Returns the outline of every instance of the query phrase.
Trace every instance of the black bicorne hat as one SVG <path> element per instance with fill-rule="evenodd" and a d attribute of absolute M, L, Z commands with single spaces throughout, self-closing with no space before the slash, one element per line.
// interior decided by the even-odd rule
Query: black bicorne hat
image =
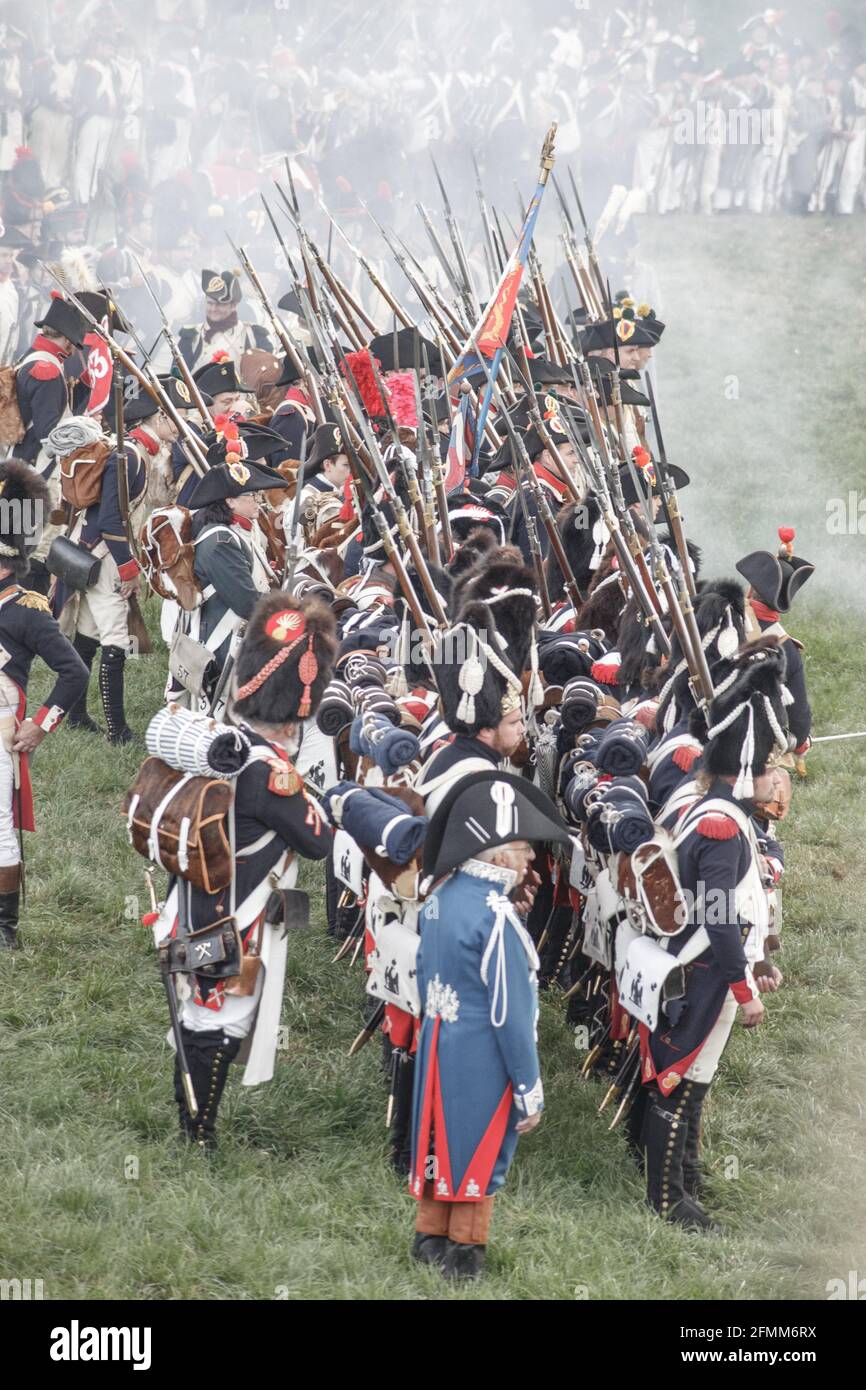
<path fill-rule="evenodd" d="M 657 345 L 658 336 L 648 330 L 643 321 L 622 318 L 588 325 L 580 335 L 580 345 L 584 353 L 615 348 L 614 334 L 619 347 L 653 347 Z"/>
<path fill-rule="evenodd" d="M 737 562 L 736 569 L 747 581 L 758 599 L 776 612 L 788 612 L 795 596 L 816 568 L 809 562 L 793 555 L 792 548 L 795 533 L 792 528 L 779 528 L 781 546 L 777 554 L 766 551 L 753 551 Z"/>
<path fill-rule="evenodd" d="M 200 389 L 214 396 L 220 393 L 236 393 L 253 394 L 253 388 L 246 387 L 239 379 L 234 361 L 227 353 L 217 352 L 211 360 L 199 366 L 193 373 L 193 378 Z"/>
<path fill-rule="evenodd" d="M 326 423 L 317 427 L 314 433 L 310 453 L 305 464 L 305 474 L 309 476 L 321 467 L 326 460 L 335 458 L 339 455 L 347 452 L 342 437 L 340 426 L 332 423 Z"/>
<path fill-rule="evenodd" d="M 76 292 L 76 299 L 100 322 L 107 318 L 109 331 L 113 333 L 130 331 L 130 327 L 122 312 L 112 298 L 110 290 L 105 289 L 98 291 L 82 291 Z"/>
<path fill-rule="evenodd" d="M 48 308 L 43 317 L 35 322 L 36 328 L 48 328 L 66 337 L 77 346 L 81 347 L 89 328 L 87 321 L 78 309 L 57 292 L 52 292 Z"/>
<path fill-rule="evenodd" d="M 431 818 L 424 846 L 423 872 L 428 884 L 436 881 L 479 852 L 515 841 L 569 843 L 569 833 L 552 800 L 539 788 L 521 776 L 492 769 L 461 780 L 446 794 Z"/>
<path fill-rule="evenodd" d="M 205 297 L 217 303 L 224 304 L 236 304 L 240 302 L 242 295 L 240 276 L 234 271 L 219 271 L 203 269 L 201 273 L 201 282 Z"/>
<path fill-rule="evenodd" d="M 221 501 L 264 490 L 286 487 L 286 479 L 268 467 L 244 459 L 236 462 L 215 464 L 208 471 L 197 483 L 189 499 L 188 506 L 193 510 Z"/>
<path fill-rule="evenodd" d="M 411 370 L 416 364 L 416 356 L 422 372 L 424 368 L 425 351 L 430 372 L 435 376 L 443 376 L 445 371 L 437 345 L 422 336 L 415 327 L 400 328 L 394 333 L 385 333 L 373 338 L 368 345 L 369 350 L 379 363 L 382 372 Z"/>
<path fill-rule="evenodd" d="M 336 651 L 335 620 L 329 609 L 317 599 L 298 602 L 285 591 L 276 591 L 261 598 L 252 613 L 236 660 L 233 711 L 238 718 L 274 725 L 307 718 L 315 713 L 325 688 L 331 678 Z"/>
<path fill-rule="evenodd" d="M 173 373 L 160 376 L 159 381 L 174 406 L 177 410 L 188 410 L 197 408 L 197 403 L 184 380 Z M 210 407 L 213 403 L 212 397 L 199 387 L 199 393 L 206 408 Z"/>

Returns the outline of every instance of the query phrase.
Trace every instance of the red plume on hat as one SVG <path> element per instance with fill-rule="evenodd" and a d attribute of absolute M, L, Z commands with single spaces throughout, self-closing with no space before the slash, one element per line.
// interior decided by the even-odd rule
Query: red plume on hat
<path fill-rule="evenodd" d="M 374 359 L 367 347 L 358 351 L 346 354 L 345 360 L 362 400 L 365 411 L 371 418 L 385 416 L 385 407 L 374 375 L 373 364 L 374 360 L 377 368 L 381 373 L 381 364 L 378 358 Z M 341 362 L 341 371 L 346 372 Z"/>
<path fill-rule="evenodd" d="M 226 349 L 219 349 L 212 354 L 211 361 L 215 363 L 221 363 L 229 360 L 230 355 Z"/>
<path fill-rule="evenodd" d="M 414 373 L 408 371 L 390 377 L 386 386 L 392 416 L 397 426 L 415 429 L 418 424 L 415 396 Z"/>

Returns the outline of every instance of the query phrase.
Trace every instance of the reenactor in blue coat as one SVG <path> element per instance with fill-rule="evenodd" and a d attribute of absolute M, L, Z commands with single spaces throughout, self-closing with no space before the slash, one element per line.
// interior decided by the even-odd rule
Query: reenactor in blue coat
<path fill-rule="evenodd" d="M 22 586 L 29 567 L 28 555 L 39 533 L 38 509 L 45 507 L 48 494 L 46 484 L 28 463 L 13 459 L 0 463 L 0 950 L 16 948 L 22 868 L 18 831 L 34 829 L 32 796 L 27 758 L 47 734 L 55 730 L 86 687 L 88 671 L 51 616 L 46 598 Z M 33 658 L 40 657 L 57 677 L 41 708 L 30 716 L 27 712 L 27 690 Z"/>
<path fill-rule="evenodd" d="M 694 1229 L 714 1228 L 700 1204 L 698 1149 L 702 1106 L 740 1008 L 744 1027 L 758 1026 L 765 1013 L 751 967 L 764 957 L 769 924 L 767 892 L 771 885 L 753 820 L 757 807 L 775 798 L 775 780 L 767 764 L 788 750 L 784 654 L 773 637 L 746 645 L 735 659 L 732 679 L 709 706 L 707 742 L 694 772 L 698 796 L 668 827 L 682 836 L 677 848 L 679 878 L 690 905 L 689 921 L 667 944 L 668 952 L 685 963 L 665 981 L 658 1021 L 653 1031 L 639 1024 L 643 1088 L 630 1118 L 632 1138 L 644 1156 L 649 1203 L 666 1219 Z"/>
<path fill-rule="evenodd" d="M 413 1100 L 411 1190 L 418 1203 L 413 1257 L 440 1267 L 446 1278 L 476 1278 L 483 1269 L 494 1195 L 503 1184 L 521 1134 L 530 1132 L 540 1121 L 544 1099 L 536 1041 L 538 957 L 516 906 L 538 842 L 568 843 L 569 835 L 551 800 L 521 777 L 491 769 L 453 787 L 432 818 L 424 849 L 424 883 L 435 888 L 421 912 L 417 980 L 424 1013 L 418 1046 Z"/>

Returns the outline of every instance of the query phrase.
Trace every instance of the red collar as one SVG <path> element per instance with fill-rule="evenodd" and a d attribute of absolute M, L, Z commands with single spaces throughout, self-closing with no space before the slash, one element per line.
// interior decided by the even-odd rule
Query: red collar
<path fill-rule="evenodd" d="M 56 341 L 48 338 L 41 334 L 37 334 L 31 346 L 30 351 L 42 351 L 49 352 L 60 361 L 64 361 L 67 355 L 60 347 Z"/>
<path fill-rule="evenodd" d="M 139 442 L 151 457 L 155 456 L 159 451 L 160 447 L 159 441 L 154 439 L 144 428 L 138 427 L 130 432 L 130 437 Z"/>
<path fill-rule="evenodd" d="M 753 596 L 749 601 L 757 619 L 771 623 L 778 621 L 780 616 L 779 612 L 767 606 Z"/>
<path fill-rule="evenodd" d="M 238 514 L 233 514 L 232 520 L 232 524 L 238 526 L 247 531 L 252 531 L 252 521 L 249 519 Z"/>
<path fill-rule="evenodd" d="M 560 500 L 564 499 L 566 492 L 566 488 L 562 479 L 544 466 L 537 463 L 534 466 L 534 471 L 537 477 L 551 486 Z"/>

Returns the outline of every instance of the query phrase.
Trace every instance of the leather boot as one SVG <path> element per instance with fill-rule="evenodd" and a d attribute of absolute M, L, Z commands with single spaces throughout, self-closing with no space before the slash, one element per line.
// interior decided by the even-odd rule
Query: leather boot
<path fill-rule="evenodd" d="M 0 868 L 0 950 L 13 950 L 19 947 L 18 932 L 20 893 L 20 877 L 21 865 L 17 864 Z"/>
<path fill-rule="evenodd" d="M 67 726 L 98 734 L 103 732 L 89 714 L 87 708 L 88 691 L 86 686 L 83 694 L 70 708 L 66 717 Z M 97 640 L 77 633 L 72 644 L 90 673 L 99 645 Z"/>
<path fill-rule="evenodd" d="M 441 1266 L 443 1276 L 452 1280 L 473 1280 L 479 1278 L 483 1272 L 486 1260 L 486 1251 L 493 1208 L 494 1196 L 488 1196 L 479 1201 L 469 1202 L 451 1202 L 449 1213 L 449 1247 Z"/>
<path fill-rule="evenodd" d="M 114 646 L 103 646 L 101 654 L 99 677 L 100 692 L 107 725 L 109 742 L 113 744 L 125 744 L 134 741 L 134 734 L 127 724 L 124 709 L 124 667 L 126 659 L 126 653 L 122 648 Z"/>
<path fill-rule="evenodd" d="M 624 1129 L 628 1149 L 642 1175 L 645 1171 L 644 1132 L 648 1100 L 651 1094 L 651 1087 L 641 1085 L 625 1118 Z"/>
<path fill-rule="evenodd" d="M 690 1098 L 687 1115 L 688 1122 L 686 1143 L 683 1159 L 683 1183 L 685 1192 L 697 1202 L 702 1200 L 707 1190 L 699 1162 L 701 1129 L 703 1104 L 710 1084 L 691 1083 L 693 1088 Z"/>
<path fill-rule="evenodd" d="M 690 1104 L 695 1083 L 684 1080 L 669 1097 L 654 1091 L 648 1100 L 643 1137 L 646 1160 L 647 1194 L 650 1205 L 665 1219 L 690 1229 L 716 1229 L 710 1218 L 685 1191 L 683 1179 L 683 1161 L 688 1133 Z"/>
<path fill-rule="evenodd" d="M 240 1049 L 241 1039 L 227 1037 L 221 1030 L 195 1031 L 182 1027 L 182 1037 L 198 1108 L 198 1115 L 192 1118 L 187 1110 L 178 1067 L 175 1072 L 175 1096 L 178 1103 L 181 1129 L 200 1148 L 211 1151 L 217 1148 L 216 1129 L 217 1111 L 226 1082 L 230 1065 Z"/>
<path fill-rule="evenodd" d="M 396 1064 L 396 1074 L 394 1082 L 394 1107 L 391 1131 L 391 1161 L 396 1173 L 403 1175 L 408 1175 L 411 1163 L 411 1127 L 413 1092 L 415 1069 L 415 1058 L 401 1049 Z"/>
<path fill-rule="evenodd" d="M 435 1200 L 432 1195 L 432 1184 L 427 1183 L 423 1195 L 418 1202 L 416 1218 L 416 1232 L 410 1253 L 412 1257 L 421 1263 L 432 1265 L 441 1265 L 450 1247 L 448 1235 L 450 1203 Z"/>

